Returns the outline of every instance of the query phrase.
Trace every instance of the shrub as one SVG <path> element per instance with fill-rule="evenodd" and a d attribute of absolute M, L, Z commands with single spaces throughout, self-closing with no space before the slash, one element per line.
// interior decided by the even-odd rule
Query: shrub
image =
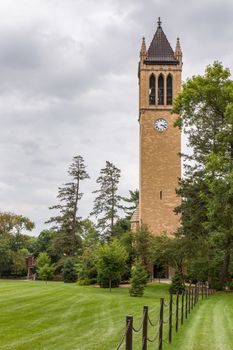
<path fill-rule="evenodd" d="M 64 265 L 63 272 L 63 279 L 65 283 L 69 283 L 76 282 L 78 277 L 77 274 L 76 270 L 75 265 L 72 259 L 67 259 L 67 260 Z"/>
<path fill-rule="evenodd" d="M 185 292 L 185 285 L 184 287 L 183 277 L 181 273 L 177 272 L 175 272 L 174 276 L 172 278 L 172 282 L 170 287 L 169 290 L 171 294 L 175 294 L 179 293 L 180 295 L 184 290 Z"/>
<path fill-rule="evenodd" d="M 129 292 L 131 296 L 135 296 L 142 297 L 144 293 L 145 285 L 146 285 L 148 276 L 147 273 L 140 260 L 138 260 L 135 264 L 132 269 L 131 278 L 131 287 L 129 290 Z"/>

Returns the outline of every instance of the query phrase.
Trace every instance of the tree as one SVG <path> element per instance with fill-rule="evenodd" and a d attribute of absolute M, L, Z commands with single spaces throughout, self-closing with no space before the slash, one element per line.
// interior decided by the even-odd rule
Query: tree
<path fill-rule="evenodd" d="M 59 187 L 57 197 L 60 203 L 49 208 L 50 209 L 54 209 L 59 211 L 58 215 L 49 219 L 46 223 L 54 223 L 53 229 L 59 232 L 59 240 L 62 241 L 63 249 L 64 253 L 70 256 L 74 255 L 77 249 L 80 244 L 79 233 L 78 235 L 79 227 L 79 223 L 81 219 L 79 215 L 79 203 L 83 195 L 80 189 L 81 181 L 89 178 L 83 158 L 79 155 L 74 157 L 72 162 L 68 170 L 68 174 L 71 178 L 71 181 L 63 185 L 63 187 Z"/>
<path fill-rule="evenodd" d="M 97 259 L 96 263 L 98 276 L 97 275 L 98 281 L 101 287 L 108 287 L 111 292 L 111 288 L 118 286 L 121 280 L 121 277 L 124 273 L 126 266 L 127 257 L 127 253 L 124 247 L 116 239 L 108 243 L 106 243 L 99 246 L 97 250 Z"/>
<path fill-rule="evenodd" d="M 153 248 L 152 250 L 153 245 L 154 237 L 148 229 L 146 225 L 142 225 L 141 227 L 137 229 L 133 236 L 133 243 L 135 258 L 141 260 L 144 267 L 148 273 L 148 276 L 151 272 L 151 270 L 153 259 Z"/>
<path fill-rule="evenodd" d="M 183 277 L 180 273 L 176 271 L 173 277 L 172 278 L 172 282 L 169 288 L 169 290 L 171 294 L 175 294 L 179 293 L 180 295 L 184 290 L 185 292 L 185 287 Z"/>
<path fill-rule="evenodd" d="M 19 234 L 23 232 L 21 231 L 31 231 L 35 226 L 33 222 L 28 218 L 21 215 L 17 215 L 12 213 L 6 212 L 0 212 L 0 233 L 1 235 L 9 233 L 14 234 Z"/>
<path fill-rule="evenodd" d="M 96 182 L 100 185 L 100 189 L 92 192 L 98 194 L 94 201 L 94 208 L 90 215 L 95 215 L 98 219 L 97 227 L 101 229 L 103 234 L 110 238 L 113 232 L 113 228 L 114 224 L 118 218 L 118 210 L 122 208 L 120 204 L 122 197 L 118 193 L 118 187 L 120 176 L 120 170 L 113 164 L 106 160 L 106 167 L 100 170 L 100 175 Z"/>
<path fill-rule="evenodd" d="M 50 265 L 51 263 L 51 259 L 47 253 L 45 252 L 41 252 L 36 260 L 36 265 L 39 269 L 42 265 L 43 266 L 46 264 Z"/>
<path fill-rule="evenodd" d="M 40 278 L 47 281 L 47 280 L 52 278 L 54 273 L 55 268 L 53 267 L 55 266 L 51 265 L 51 259 L 47 253 L 45 252 L 41 252 L 36 260 L 37 273 L 38 273 L 39 278 Z"/>
<path fill-rule="evenodd" d="M 54 272 L 54 267 L 49 265 L 46 262 L 46 264 L 38 268 L 38 274 L 39 278 L 46 281 L 47 284 L 47 280 L 52 279 Z"/>
<path fill-rule="evenodd" d="M 141 297 L 143 296 L 145 287 L 147 282 L 148 276 L 148 275 L 141 261 L 139 260 L 138 259 L 132 268 L 131 277 L 131 287 L 129 290 L 130 295 L 133 296 L 137 297 Z"/>
<path fill-rule="evenodd" d="M 181 127 L 187 135 L 191 153 L 184 156 L 185 164 L 185 178 L 181 181 L 178 193 L 183 199 L 182 204 L 175 210 L 182 215 L 183 235 L 196 237 L 203 236 L 207 241 L 214 240 L 216 245 L 224 251 L 224 258 L 219 278 L 221 289 L 227 279 L 229 270 L 230 260 L 233 250 L 233 237 L 232 195 L 233 185 L 232 181 L 233 143 L 233 83 L 231 79 L 229 70 L 223 68 L 222 64 L 215 62 L 212 66 L 208 66 L 203 76 L 197 76 L 190 79 L 184 84 L 183 90 L 176 100 L 173 111 L 181 115 L 176 124 Z"/>
<path fill-rule="evenodd" d="M 27 272 L 27 268 L 26 266 L 25 259 L 28 255 L 28 250 L 24 248 L 16 251 L 13 251 L 11 254 L 11 261 L 12 259 L 11 268 L 11 273 L 16 276 L 26 276 Z"/>
<path fill-rule="evenodd" d="M 69 283 L 76 282 L 78 277 L 75 267 L 75 264 L 73 260 L 69 258 L 70 259 L 67 259 L 64 265 L 63 272 L 63 279 L 65 283 Z"/>
<path fill-rule="evenodd" d="M 134 190 L 135 191 L 129 190 L 130 197 L 124 197 L 123 199 L 127 204 L 128 202 L 129 206 L 124 206 L 123 208 L 126 214 L 126 219 L 130 220 L 139 203 L 139 191 L 138 189 Z"/>
<path fill-rule="evenodd" d="M 82 254 L 79 258 L 77 265 L 76 263 L 76 267 L 78 274 L 78 283 L 81 285 L 86 285 L 93 284 L 97 282 L 97 251 L 96 247 L 92 246 L 86 246 Z"/>

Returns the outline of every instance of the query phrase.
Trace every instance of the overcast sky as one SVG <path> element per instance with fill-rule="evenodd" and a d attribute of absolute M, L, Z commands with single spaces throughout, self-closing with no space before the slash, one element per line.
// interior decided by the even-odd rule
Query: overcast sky
<path fill-rule="evenodd" d="M 58 186 L 67 181 L 67 169 L 74 155 L 80 154 L 84 157 L 91 179 L 86 181 L 82 188 L 85 194 L 80 205 L 80 212 L 85 218 L 92 209 L 93 196 L 91 192 L 97 187 L 95 182 L 101 168 L 105 167 L 105 161 L 109 160 L 122 170 L 120 189 L 121 194 L 127 195 L 128 190 L 138 188 L 138 92 L 137 69 L 141 39 L 145 35 L 147 48 L 156 30 L 158 15 L 162 20 L 162 27 L 174 50 L 176 38 L 180 37 L 183 54 L 183 80 L 195 74 L 202 74 L 206 66 L 215 60 L 219 60 L 233 71 L 233 4 L 231 0 L 101 0 L 0 0 L 0 160 L 1 164 L 0 177 L 0 210 L 26 215 L 36 223 L 35 235 L 48 226 L 43 224 L 52 214 L 48 207 L 55 204 Z"/>

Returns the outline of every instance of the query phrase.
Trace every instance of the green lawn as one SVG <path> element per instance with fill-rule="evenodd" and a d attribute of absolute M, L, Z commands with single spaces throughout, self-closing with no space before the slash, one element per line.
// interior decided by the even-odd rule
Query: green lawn
<path fill-rule="evenodd" d="M 160 297 L 165 297 L 166 305 L 168 302 L 168 286 L 157 284 L 148 285 L 144 298 L 133 298 L 129 296 L 128 289 L 119 288 L 113 289 L 111 293 L 107 290 L 94 287 L 82 287 L 75 284 L 66 284 L 58 282 L 49 282 L 47 285 L 43 282 L 11 281 L 0 281 L 0 350 L 111 350 L 115 350 L 118 343 L 125 329 L 125 316 L 131 313 L 134 317 L 134 325 L 137 329 L 141 322 L 143 305 L 149 305 L 150 315 L 153 322 L 158 318 L 159 302 Z M 178 334 L 174 336 L 172 345 L 167 345 L 167 322 L 164 329 L 164 350 L 233 350 L 233 294 L 218 293 L 208 299 L 198 303 L 188 319 L 180 329 Z M 141 333 L 134 335 L 134 350 L 141 350 Z M 149 327 L 149 335 L 151 339 L 157 334 L 158 324 L 155 328 Z M 157 350 L 157 338 L 155 343 L 148 343 L 148 350 Z M 166 306 L 164 319 L 168 320 L 168 309 Z M 124 345 L 120 348 L 124 350 Z"/>
<path fill-rule="evenodd" d="M 206 300 L 197 304 L 189 319 L 180 329 L 179 333 L 175 336 L 171 345 L 167 347 L 165 344 L 164 350 L 233 350 L 233 294 L 221 293 L 217 293 Z"/>
<path fill-rule="evenodd" d="M 0 350 L 7 350 L 106 350 L 114 350 L 125 329 L 125 315 L 133 314 L 135 327 L 139 326 L 142 316 L 142 308 L 144 304 L 149 306 L 151 317 L 155 320 L 158 314 L 159 304 L 159 297 L 167 296 L 167 286 L 156 284 L 148 286 L 144 298 L 133 298 L 129 296 L 128 290 L 123 288 L 113 289 L 111 293 L 107 290 L 94 287 L 82 287 L 75 284 L 66 284 L 58 282 L 49 282 L 47 285 L 43 282 L 11 281 L 0 281 Z M 135 349 L 140 349 L 141 339 L 134 336 Z M 154 342 L 148 349 L 156 349 Z"/>

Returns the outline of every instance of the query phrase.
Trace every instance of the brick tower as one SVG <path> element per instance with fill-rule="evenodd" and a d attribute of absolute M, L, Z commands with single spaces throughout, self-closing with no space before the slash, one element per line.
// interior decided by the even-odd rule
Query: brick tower
<path fill-rule="evenodd" d="M 132 227 L 143 224 L 146 224 L 153 234 L 157 235 L 164 231 L 171 235 L 176 230 L 179 225 L 179 217 L 173 213 L 173 209 L 180 203 L 180 199 L 176 195 L 175 190 L 178 186 L 178 179 L 181 175 L 181 161 L 178 154 L 181 150 L 181 135 L 179 129 L 172 127 L 178 115 L 171 114 L 172 106 L 174 99 L 181 89 L 182 55 L 179 39 L 177 40 L 175 53 L 172 49 L 161 26 L 161 22 L 159 18 L 156 32 L 150 45 L 148 51 L 146 48 L 145 39 L 143 38 L 140 54 L 140 58 L 138 74 L 139 82 L 139 114 L 140 136 L 140 189 L 139 207 L 132 218 Z"/>

